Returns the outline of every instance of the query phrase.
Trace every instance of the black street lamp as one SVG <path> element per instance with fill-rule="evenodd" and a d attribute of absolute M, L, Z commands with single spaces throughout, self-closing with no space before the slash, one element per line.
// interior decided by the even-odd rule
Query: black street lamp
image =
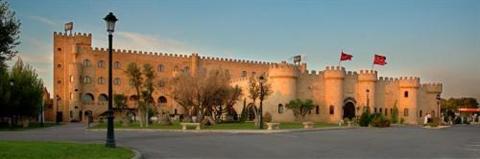
<path fill-rule="evenodd" d="M 263 129 L 263 103 L 265 92 L 264 93 L 264 88 L 263 86 L 265 82 L 265 78 L 262 76 L 259 77 L 260 91 L 260 97 L 259 95 L 260 102 L 259 115 L 260 113 L 259 120 L 259 128 L 262 129 Z"/>
<path fill-rule="evenodd" d="M 112 90 L 112 41 L 113 37 L 112 33 L 114 32 L 115 24 L 115 23 L 118 19 L 114 16 L 112 12 L 111 12 L 103 19 L 106 21 L 106 25 L 108 34 L 109 46 L 109 70 L 108 75 L 109 73 L 108 80 L 108 115 L 107 120 L 108 118 L 107 127 L 107 132 L 106 147 L 115 148 L 116 146 L 114 136 L 114 125 L 113 121 L 114 117 L 112 103 L 112 97 L 113 99 Z"/>

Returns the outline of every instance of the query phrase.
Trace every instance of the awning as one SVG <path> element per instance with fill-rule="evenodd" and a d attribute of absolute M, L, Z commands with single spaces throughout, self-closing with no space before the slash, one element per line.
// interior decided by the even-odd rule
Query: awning
<path fill-rule="evenodd" d="M 480 108 L 458 108 L 458 111 L 461 112 L 480 112 Z"/>

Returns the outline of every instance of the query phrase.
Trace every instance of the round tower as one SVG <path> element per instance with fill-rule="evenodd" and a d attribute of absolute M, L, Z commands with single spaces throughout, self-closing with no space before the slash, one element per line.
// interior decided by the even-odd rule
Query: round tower
<path fill-rule="evenodd" d="M 293 113 L 285 108 L 287 103 L 292 100 L 297 98 L 296 94 L 297 86 L 297 79 L 299 74 L 299 70 L 297 66 L 289 64 L 283 62 L 279 64 L 275 64 L 270 66 L 268 72 L 268 83 L 266 83 L 271 85 L 272 94 L 265 99 L 270 102 L 266 103 L 268 104 L 264 104 L 264 109 L 263 113 L 267 112 L 271 113 L 274 121 L 292 121 L 295 119 Z M 281 106 L 284 111 L 283 112 L 278 110 Z"/>
<path fill-rule="evenodd" d="M 374 112 L 376 107 L 379 107 L 375 105 L 376 88 L 377 76 L 377 71 L 373 70 L 360 70 L 360 73 L 358 74 L 357 93 L 357 100 L 359 103 L 360 108 L 362 108 L 361 111 L 364 108 L 369 108 L 370 112 Z M 357 112 L 360 113 L 362 112 Z"/>
<path fill-rule="evenodd" d="M 343 115 L 343 110 L 342 105 L 343 107 L 344 89 L 345 68 L 338 66 L 327 66 L 325 70 L 324 69 L 325 89 L 325 102 L 326 106 L 325 110 L 327 110 L 328 116 L 327 118 L 329 122 L 335 122 L 335 123 L 341 120 Z"/>
<path fill-rule="evenodd" d="M 81 107 L 81 102 L 80 98 L 82 90 L 81 87 L 81 80 L 83 80 L 81 77 L 81 70 L 82 66 L 80 61 L 78 58 L 78 46 L 75 45 L 71 48 L 73 48 L 73 57 L 72 61 L 69 65 L 69 72 L 71 73 L 69 79 L 69 92 L 68 96 L 69 104 L 68 106 L 64 106 L 64 112 L 69 114 L 64 114 L 67 120 L 66 121 L 76 120 L 80 120 L 79 114 Z"/>
<path fill-rule="evenodd" d="M 419 94 L 418 91 L 420 84 L 420 79 L 417 77 L 401 77 L 398 81 L 399 91 L 398 104 L 397 106 L 399 110 L 399 118 L 403 118 L 405 121 L 405 123 L 412 124 L 417 124 L 417 116 L 418 98 Z"/>

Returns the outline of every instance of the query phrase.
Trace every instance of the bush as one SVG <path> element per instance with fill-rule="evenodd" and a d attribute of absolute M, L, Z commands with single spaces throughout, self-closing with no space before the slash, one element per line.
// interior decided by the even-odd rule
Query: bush
<path fill-rule="evenodd" d="M 390 125 L 390 120 L 386 119 L 382 114 L 373 114 L 371 117 L 371 122 L 370 124 L 374 127 L 389 127 Z"/>
<path fill-rule="evenodd" d="M 272 115 L 268 112 L 266 112 L 263 117 L 264 122 L 271 122 L 272 120 Z"/>
<path fill-rule="evenodd" d="M 364 112 L 363 112 L 360 118 L 359 125 L 363 127 L 368 127 L 370 122 L 371 122 L 371 118 L 369 113 L 370 112 L 366 111 Z"/>

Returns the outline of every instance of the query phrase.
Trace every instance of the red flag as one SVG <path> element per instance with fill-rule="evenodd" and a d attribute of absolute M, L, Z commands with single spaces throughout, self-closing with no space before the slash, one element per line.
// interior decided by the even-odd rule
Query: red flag
<path fill-rule="evenodd" d="M 341 53 L 340 61 L 344 61 L 351 60 L 353 56 L 349 54 L 345 54 L 347 53 L 343 52 L 343 49 Z"/>
<path fill-rule="evenodd" d="M 384 56 L 375 54 L 374 57 L 374 62 L 372 63 L 379 65 L 383 65 L 387 64 L 386 61 L 386 57 Z"/>

